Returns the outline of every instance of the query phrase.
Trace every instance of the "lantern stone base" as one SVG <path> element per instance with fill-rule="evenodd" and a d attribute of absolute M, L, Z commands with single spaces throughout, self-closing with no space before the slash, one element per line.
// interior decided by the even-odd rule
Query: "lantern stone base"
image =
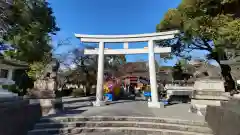
<path fill-rule="evenodd" d="M 161 102 L 154 102 L 150 101 L 149 103 L 148 101 L 148 107 L 151 108 L 164 108 L 164 104 Z"/>
<path fill-rule="evenodd" d="M 50 98 L 48 99 L 32 99 L 28 100 L 30 101 L 30 104 L 39 103 L 40 103 L 42 114 L 42 116 L 46 116 L 58 113 L 62 111 L 63 111 L 62 99 L 60 98 Z"/>
<path fill-rule="evenodd" d="M 42 115 L 45 116 L 58 113 L 59 112 L 63 110 L 62 103 L 61 99 L 40 99 L 40 103 L 42 110 Z"/>
<path fill-rule="evenodd" d="M 100 107 L 101 106 L 105 106 L 107 104 L 105 103 L 107 102 L 98 100 L 94 102 L 92 102 L 93 106 Z"/>

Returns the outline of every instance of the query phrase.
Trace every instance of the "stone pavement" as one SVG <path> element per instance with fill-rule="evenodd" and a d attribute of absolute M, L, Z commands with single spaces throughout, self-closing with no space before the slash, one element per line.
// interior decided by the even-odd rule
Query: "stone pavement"
<path fill-rule="evenodd" d="M 88 98 L 63 98 L 64 105 L 65 111 L 55 116 L 64 116 L 68 115 L 85 116 L 132 116 L 145 117 L 143 116 L 150 117 L 158 117 L 163 118 L 180 119 L 187 120 L 204 121 L 204 117 L 188 112 L 190 105 L 191 104 L 176 104 L 168 106 L 164 108 L 157 109 L 153 108 L 148 108 L 147 103 L 146 101 L 141 101 L 123 100 L 111 102 L 110 101 L 109 105 L 98 107 L 94 107 L 91 105 L 91 101 L 88 100 L 95 100 L 91 97 L 90 99 Z"/>

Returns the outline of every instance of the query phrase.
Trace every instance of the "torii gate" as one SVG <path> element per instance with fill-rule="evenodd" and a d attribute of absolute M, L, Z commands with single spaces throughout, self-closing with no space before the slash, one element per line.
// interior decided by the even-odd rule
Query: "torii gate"
<path fill-rule="evenodd" d="M 105 103 L 103 99 L 103 87 L 104 79 L 103 81 L 104 73 L 104 55 L 108 55 L 129 54 L 148 54 L 149 58 L 149 69 L 150 77 L 151 93 L 152 99 L 149 103 L 148 101 L 148 106 L 154 108 L 159 108 L 163 105 L 159 102 L 157 87 L 156 75 L 155 62 L 154 54 L 157 53 L 170 53 L 171 51 L 171 47 L 154 47 L 154 41 L 161 40 L 170 39 L 174 38 L 175 34 L 179 33 L 179 31 L 175 30 L 177 31 L 171 31 L 155 33 L 147 34 L 125 35 L 93 35 L 75 34 L 76 38 L 80 38 L 81 42 L 94 43 L 99 43 L 99 48 L 97 49 L 84 49 L 84 54 L 89 55 L 99 55 L 98 58 L 98 64 L 97 83 L 96 98 L 96 102 L 93 104 L 96 106 L 100 106 L 105 105 Z M 145 48 L 128 49 L 128 43 L 130 42 L 148 42 L 148 46 L 149 47 Z M 104 43 L 124 43 L 124 49 L 110 49 L 104 48 Z"/>

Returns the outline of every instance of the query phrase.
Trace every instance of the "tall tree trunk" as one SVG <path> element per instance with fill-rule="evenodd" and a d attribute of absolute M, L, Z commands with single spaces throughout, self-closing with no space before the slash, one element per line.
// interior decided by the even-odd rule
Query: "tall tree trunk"
<path fill-rule="evenodd" d="M 86 87 L 86 93 L 85 94 L 86 96 L 90 96 L 90 93 L 91 87 L 90 83 L 87 82 Z"/>
<path fill-rule="evenodd" d="M 231 72 L 231 67 L 228 65 L 222 64 L 221 65 L 220 60 L 219 58 L 215 58 L 215 59 L 218 63 L 219 64 L 221 69 L 221 73 L 225 81 L 225 92 L 230 92 L 234 90 L 235 90 L 235 82 L 232 77 Z"/>
<path fill-rule="evenodd" d="M 91 79 L 89 73 L 87 71 L 86 80 L 86 90 L 85 94 L 86 96 L 90 96 L 91 84 L 89 81 L 91 81 Z"/>

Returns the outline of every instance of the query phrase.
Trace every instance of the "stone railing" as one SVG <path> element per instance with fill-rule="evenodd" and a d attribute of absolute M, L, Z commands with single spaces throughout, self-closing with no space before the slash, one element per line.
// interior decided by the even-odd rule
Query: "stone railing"
<path fill-rule="evenodd" d="M 26 135 L 28 130 L 32 129 L 34 125 L 41 117 L 41 113 L 40 104 L 29 104 L 29 101 L 27 100 L 22 100 L 18 99 L 20 100 L 15 100 L 1 101 L 0 104 L 0 135 Z"/>

